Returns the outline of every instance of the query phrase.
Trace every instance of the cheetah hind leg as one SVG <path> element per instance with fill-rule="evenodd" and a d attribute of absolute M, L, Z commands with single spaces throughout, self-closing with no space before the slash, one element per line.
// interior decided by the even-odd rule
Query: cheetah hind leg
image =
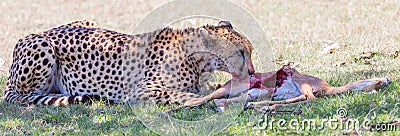
<path fill-rule="evenodd" d="M 66 93 L 63 94 L 59 83 L 56 83 L 58 79 L 57 74 L 56 63 L 53 49 L 48 41 L 43 36 L 32 34 L 19 40 L 14 50 L 13 55 L 14 59 L 10 71 L 10 75 L 6 84 L 6 88 L 3 92 L 7 102 L 20 104 L 25 106 L 34 104 L 37 105 L 41 104 L 44 105 L 52 105 L 56 106 L 65 105 L 78 102 L 84 102 L 93 98 L 90 96 L 71 96 Z M 52 94 L 54 93 L 60 93 L 58 94 Z"/>

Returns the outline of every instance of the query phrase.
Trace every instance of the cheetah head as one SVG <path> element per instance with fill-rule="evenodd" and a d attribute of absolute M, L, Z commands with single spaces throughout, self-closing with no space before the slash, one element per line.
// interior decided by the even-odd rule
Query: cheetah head
<path fill-rule="evenodd" d="M 210 52 L 214 52 L 219 58 L 223 60 L 225 68 L 222 68 L 222 70 L 231 73 L 234 78 L 241 79 L 246 79 L 250 75 L 254 73 L 254 68 L 251 60 L 251 56 L 253 48 L 252 45 L 246 37 L 233 29 L 232 25 L 227 21 L 222 21 L 216 26 L 205 26 L 199 29 L 200 34 L 202 39 L 203 45 L 205 45 Z"/>

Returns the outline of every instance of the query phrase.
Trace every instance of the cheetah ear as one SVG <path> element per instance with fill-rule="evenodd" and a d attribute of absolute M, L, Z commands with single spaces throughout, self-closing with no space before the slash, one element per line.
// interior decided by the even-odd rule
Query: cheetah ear
<path fill-rule="evenodd" d="M 230 22 L 228 21 L 220 21 L 218 24 L 218 26 L 223 27 L 227 27 L 233 29 L 233 28 Z"/>
<path fill-rule="evenodd" d="M 210 36 L 209 31 L 202 27 L 203 28 L 199 28 L 199 31 L 198 29 L 200 36 L 201 34 L 203 45 L 205 45 L 207 48 L 209 46 L 210 40 Z"/>

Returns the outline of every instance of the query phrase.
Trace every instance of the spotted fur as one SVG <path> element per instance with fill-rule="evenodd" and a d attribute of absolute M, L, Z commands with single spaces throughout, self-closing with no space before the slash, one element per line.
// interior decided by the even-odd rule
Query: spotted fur
<path fill-rule="evenodd" d="M 15 46 L 10 74 L 4 91 L 5 99 L 9 102 L 25 105 L 37 104 L 58 106 L 87 101 L 93 98 L 104 98 L 115 103 L 127 102 L 132 103 L 150 101 L 167 104 L 172 103 L 177 103 L 181 104 L 191 99 L 198 97 L 200 78 L 202 74 L 218 70 L 228 72 L 237 78 L 247 78 L 248 74 L 254 72 L 251 60 L 252 45 L 245 37 L 234 30 L 228 21 L 222 21 L 216 26 L 209 25 L 198 28 L 189 28 L 181 30 L 166 28 L 147 33 L 132 35 L 120 33 L 114 31 L 98 28 L 97 24 L 91 21 L 79 21 L 48 30 L 41 33 L 29 35 L 19 40 Z"/>

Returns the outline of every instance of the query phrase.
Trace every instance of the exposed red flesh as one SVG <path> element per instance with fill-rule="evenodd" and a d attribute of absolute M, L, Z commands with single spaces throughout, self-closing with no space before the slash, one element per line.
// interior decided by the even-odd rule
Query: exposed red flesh
<path fill-rule="evenodd" d="M 262 78 L 261 73 L 254 73 L 254 74 L 250 76 L 250 88 L 261 88 L 262 86 L 262 80 L 263 82 Z"/>
<path fill-rule="evenodd" d="M 252 75 L 250 75 L 250 88 L 254 88 L 263 89 L 268 88 L 264 86 L 261 84 L 265 81 L 263 80 L 267 80 L 270 75 L 262 75 L 262 73 L 255 73 Z M 276 82 L 275 86 L 278 88 L 281 87 L 288 78 L 290 76 L 292 76 L 293 71 L 289 68 L 284 68 L 286 67 L 279 69 L 276 73 Z"/>
<path fill-rule="evenodd" d="M 293 73 L 291 69 L 290 68 L 286 68 L 284 67 L 280 69 L 276 72 L 277 77 L 276 75 L 276 82 L 275 86 L 278 88 L 282 86 L 284 83 L 284 81 L 288 79 L 288 76 L 292 76 Z"/>

